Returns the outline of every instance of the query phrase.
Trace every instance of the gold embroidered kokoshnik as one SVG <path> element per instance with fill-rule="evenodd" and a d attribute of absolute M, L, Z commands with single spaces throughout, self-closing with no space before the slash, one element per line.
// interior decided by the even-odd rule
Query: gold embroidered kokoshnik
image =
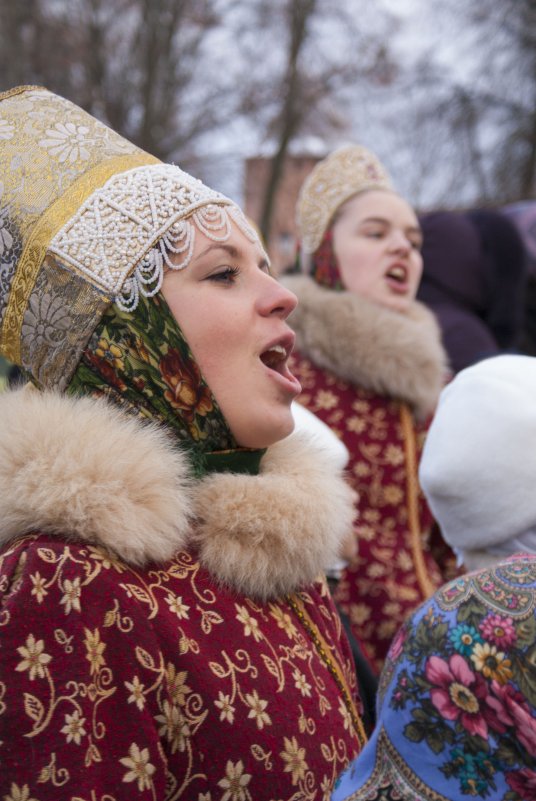
<path fill-rule="evenodd" d="M 101 186 L 111 177 L 120 172 L 150 163 L 159 164 L 158 160 L 142 152 L 113 158 L 97 165 L 83 175 L 43 213 L 29 237 L 21 257 L 13 282 L 0 336 L 0 348 L 11 362 L 18 363 L 20 359 L 20 339 L 23 316 L 48 247 L 53 237 L 73 215 L 80 206 L 93 192 L 97 186 Z"/>
<path fill-rule="evenodd" d="M 4 92 L 0 93 L 0 101 L 33 90 L 41 90 L 44 88 L 37 85 L 25 85 L 23 86 L 18 86 Z"/>

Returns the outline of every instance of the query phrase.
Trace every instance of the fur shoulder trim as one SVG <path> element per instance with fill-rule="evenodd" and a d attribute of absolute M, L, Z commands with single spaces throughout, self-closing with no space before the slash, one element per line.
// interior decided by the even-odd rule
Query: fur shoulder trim
<path fill-rule="evenodd" d="M 441 342 L 440 330 L 434 315 L 420 302 L 415 301 L 408 313 L 402 314 L 348 292 L 336 292 L 322 288 L 308 276 L 286 276 L 283 283 L 299 297 L 299 305 L 288 320 L 297 335 L 297 349 L 315 364 L 358 386 L 407 402 L 419 418 L 425 418 L 434 410 L 447 373 L 447 357 Z"/>
<path fill-rule="evenodd" d="M 73 398 L 53 393 L 43 393 L 28 387 L 1 394 L 0 402 L 0 543 L 33 530 L 62 535 L 72 540 L 99 543 L 112 550 L 129 563 L 139 565 L 154 561 L 163 562 L 185 545 L 192 514 L 189 488 L 190 484 L 188 460 L 173 445 L 163 430 L 129 417 L 106 402 L 87 398 Z"/>
<path fill-rule="evenodd" d="M 332 564 L 339 554 L 342 542 L 351 530 L 355 512 L 355 494 L 343 477 L 337 453 L 319 444 L 312 447 L 310 439 L 305 432 L 299 432 L 269 448 L 262 462 L 262 473 L 257 476 L 215 474 L 202 480 L 195 491 L 199 516 L 195 537 L 203 564 L 223 581 L 248 595 L 264 600 L 289 593 L 312 582 Z"/>
<path fill-rule="evenodd" d="M 73 541 L 101 544 L 132 565 L 166 562 L 179 550 L 194 546 L 199 550 L 199 559 L 218 582 L 262 601 L 298 590 L 310 583 L 336 559 L 353 522 L 355 494 L 343 478 L 338 455 L 305 434 L 295 434 L 267 450 L 258 476 L 225 473 L 213 474 L 195 482 L 190 476 L 188 460 L 161 428 L 144 423 L 105 402 L 87 398 L 73 398 L 26 388 L 0 394 L 0 545 L 20 535 L 39 530 Z"/>

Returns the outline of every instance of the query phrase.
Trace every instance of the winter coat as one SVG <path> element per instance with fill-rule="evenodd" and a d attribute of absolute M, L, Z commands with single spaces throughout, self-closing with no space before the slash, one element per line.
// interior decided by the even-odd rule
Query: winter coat
<path fill-rule="evenodd" d="M 364 738 L 350 652 L 322 574 L 354 517 L 352 492 L 325 455 L 296 437 L 267 449 L 258 476 L 218 473 L 193 482 L 187 462 L 163 429 L 145 424 L 102 401 L 20 390 L 0 395 L 0 705 L 0 798 L 12 801 L 126 801 L 310 799 L 328 799 L 336 776 L 361 749 Z"/>
<path fill-rule="evenodd" d="M 416 296 L 435 313 L 441 328 L 443 341 L 448 354 L 451 369 L 455 373 L 476 362 L 503 352 L 516 350 L 523 325 L 523 305 L 526 269 L 525 255 L 522 240 L 513 223 L 499 212 L 488 209 L 460 213 L 447 211 L 431 213 L 420 218 L 423 235 L 423 276 Z"/>
<path fill-rule="evenodd" d="M 335 598 L 350 619 L 354 635 L 362 644 L 374 666 L 380 669 L 391 639 L 405 618 L 442 583 L 443 575 L 430 550 L 430 536 L 433 520 L 418 484 L 417 469 L 428 420 L 439 395 L 445 368 L 445 357 L 434 316 L 417 302 L 407 315 L 401 314 L 352 294 L 323 289 L 306 276 L 290 276 L 284 283 L 299 296 L 299 304 L 289 321 L 297 334 L 297 351 L 292 369 L 303 385 L 300 401 L 334 430 L 349 450 L 348 477 L 358 494 L 356 534 L 359 555 L 344 571 Z"/>

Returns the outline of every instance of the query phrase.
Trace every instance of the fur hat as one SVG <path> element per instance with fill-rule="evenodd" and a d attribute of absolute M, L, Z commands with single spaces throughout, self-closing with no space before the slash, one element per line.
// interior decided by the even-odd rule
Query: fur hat
<path fill-rule="evenodd" d="M 172 269 L 184 269 L 191 258 L 196 229 L 221 242 L 229 235 L 231 216 L 251 240 L 257 239 L 236 204 L 175 166 L 161 163 L 67 100 L 43 88 L 25 86 L 0 94 L 0 353 L 10 361 L 25 368 L 43 388 L 65 388 L 96 325 L 112 301 L 126 312 L 136 308 L 140 294 L 150 297 L 161 287 L 164 260 Z M 171 264 L 168 252 L 175 254 Z"/>
<path fill-rule="evenodd" d="M 298 200 L 297 209 L 297 225 L 301 243 L 301 249 L 304 254 L 311 254 L 316 251 L 338 208 L 351 197 L 366 190 L 375 189 L 393 190 L 388 173 L 375 155 L 364 147 L 357 145 L 340 147 L 316 165 L 303 184 Z"/>
<path fill-rule="evenodd" d="M 528 356 L 504 355 L 487 359 L 461 371 L 442 392 L 436 414 L 429 430 L 420 465 L 420 483 L 445 539 L 462 556 L 467 568 L 477 567 L 474 554 L 472 563 L 467 558 L 473 552 L 499 556 L 520 551 L 536 552 L 536 506 L 533 489 L 536 466 L 536 450 L 533 444 L 536 439 L 536 359 Z M 485 559 L 479 558 L 480 565 Z"/>

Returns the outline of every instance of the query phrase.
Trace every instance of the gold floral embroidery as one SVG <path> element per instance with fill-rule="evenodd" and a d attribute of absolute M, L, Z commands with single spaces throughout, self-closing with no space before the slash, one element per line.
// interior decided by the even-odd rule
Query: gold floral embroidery
<path fill-rule="evenodd" d="M 296 669 L 292 675 L 296 686 L 299 690 L 303 696 L 311 697 L 311 685 L 307 682 L 306 677 L 303 673 Z"/>
<path fill-rule="evenodd" d="M 225 791 L 221 798 L 221 801 L 248 801 L 251 797 L 249 792 L 245 789 L 250 782 L 252 777 L 248 774 L 244 772 L 244 765 L 240 759 L 235 765 L 229 760 L 226 766 L 226 776 L 217 783 Z"/>
<path fill-rule="evenodd" d="M 130 770 L 123 776 L 123 782 L 127 783 L 137 781 L 138 790 L 151 789 L 152 783 L 151 777 L 157 768 L 150 762 L 149 750 L 146 748 L 140 749 L 136 743 L 132 743 L 129 749 L 129 753 L 128 757 L 121 758 L 119 762 Z"/>
<path fill-rule="evenodd" d="M 42 603 L 42 602 L 47 594 L 44 579 L 41 577 L 39 572 L 37 572 L 30 577 L 33 587 L 31 591 L 31 595 L 36 597 L 38 603 Z"/>
<path fill-rule="evenodd" d="M 171 745 L 171 753 L 173 754 L 178 750 L 182 752 L 186 749 L 186 742 L 190 734 L 189 726 L 179 706 L 175 704 L 171 705 L 168 701 L 164 701 L 164 714 L 156 716 L 156 720 L 161 724 L 159 731 L 160 736 L 165 735 L 166 739 Z"/>
<path fill-rule="evenodd" d="M 108 718 L 118 700 L 129 708 L 134 727 L 150 714 L 159 737 L 158 751 L 145 741 L 124 739 L 120 751 L 113 755 L 118 773 L 115 779 L 155 795 L 157 776 L 172 759 L 181 759 L 179 772 L 174 765 L 167 776 L 169 801 L 197 798 L 259 799 L 259 787 L 284 774 L 304 801 L 319 801 L 319 782 L 332 772 L 331 764 L 320 767 L 317 742 L 328 742 L 327 728 L 340 730 L 338 741 L 347 745 L 342 765 L 336 758 L 336 772 L 340 772 L 360 748 L 356 736 L 344 728 L 344 719 L 324 664 L 317 658 L 306 629 L 287 602 L 257 604 L 249 600 L 235 603 L 230 597 L 225 615 L 216 612 L 218 597 L 204 575 L 198 586 L 199 565 L 186 554 L 179 554 L 169 569 L 140 572 L 107 558 L 105 552 L 79 546 L 53 547 L 39 545 L 34 551 L 31 571 L 24 580 L 35 610 L 42 614 L 41 590 L 48 605 L 54 603 L 61 618 L 82 614 L 74 608 L 78 601 L 88 626 L 52 629 L 39 639 L 33 632 L 14 645 L 14 666 L 37 690 L 21 694 L 21 709 L 31 724 L 22 736 L 32 738 L 38 750 L 53 730 L 68 749 L 46 754 L 47 764 L 39 766 L 40 780 L 51 785 L 65 784 L 78 801 L 114 801 L 114 796 L 70 787 L 71 758 L 80 751 L 79 763 L 89 770 L 110 758 L 107 742 L 114 735 Z M 221 728 L 236 726 L 249 727 L 248 755 L 259 764 L 255 770 L 232 754 L 233 736 L 227 769 L 224 756 L 216 794 L 210 793 L 202 764 L 211 750 L 198 751 L 217 719 Z M 198 676 L 181 665 L 192 665 L 191 655 L 202 653 L 213 630 L 221 639 L 220 626 L 225 623 L 234 627 L 236 640 L 229 643 L 229 653 L 216 647 L 202 664 L 215 677 L 212 697 L 198 694 Z M 305 602 L 326 625 L 328 649 L 337 657 L 336 616 L 323 583 L 303 595 Z M 104 570 L 118 574 L 112 605 L 103 597 L 100 608 L 85 595 Z M 171 626 L 175 622 L 176 636 L 167 651 L 151 645 L 153 625 L 145 624 L 162 612 Z M 304 700 L 297 710 L 294 731 L 281 730 L 281 710 L 289 693 Z M 116 641 L 124 637 L 125 645 L 142 632 L 143 637 L 128 646 L 135 663 L 118 673 Z M 75 678 L 63 670 L 61 654 L 76 652 L 87 666 Z M 9 549 L 0 554 L 0 583 L 4 558 L 9 558 Z M 6 711 L 0 684 L 0 717 Z M 188 617 L 178 617 L 173 604 L 183 612 L 186 605 Z M 21 779 L 15 793 L 25 792 Z"/>
<path fill-rule="evenodd" d="M 218 700 L 214 701 L 215 706 L 220 710 L 220 721 L 226 721 L 232 725 L 234 722 L 235 708 L 232 706 L 230 696 L 226 695 L 219 691 L 218 696 Z"/>
<path fill-rule="evenodd" d="M 39 800 L 30 795 L 30 789 L 26 784 L 21 787 L 14 783 L 12 783 L 9 795 L 4 797 L 4 801 L 37 801 Z"/>
<path fill-rule="evenodd" d="M 392 601 L 384 604 L 384 611 L 387 616 L 398 617 L 401 613 L 401 606 L 397 601 Z"/>
<path fill-rule="evenodd" d="M 350 614 L 352 622 L 358 625 L 362 625 L 369 620 L 371 615 L 371 611 L 370 607 L 364 604 L 351 604 L 350 609 Z"/>
<path fill-rule="evenodd" d="M 338 709 L 343 719 L 344 730 L 350 731 L 353 724 L 351 716 L 348 709 L 344 703 L 342 699 L 339 699 Z"/>
<path fill-rule="evenodd" d="M 384 500 L 385 504 L 393 505 L 397 505 L 402 503 L 404 499 L 404 494 L 402 490 L 399 486 L 390 484 L 383 487 Z"/>
<path fill-rule="evenodd" d="M 260 641 L 263 636 L 258 623 L 257 619 L 253 618 L 245 607 L 235 604 L 235 606 L 238 611 L 236 617 L 244 626 L 244 633 L 246 637 L 252 636 L 255 641 Z"/>
<path fill-rule="evenodd" d="M 139 677 L 135 675 L 132 680 L 132 682 L 124 682 L 125 686 L 131 693 L 127 700 L 128 703 L 134 703 L 139 710 L 142 711 L 145 705 L 144 685 L 140 681 Z"/>
<path fill-rule="evenodd" d="M 187 672 L 185 671 L 176 672 L 175 666 L 169 662 L 166 669 L 166 679 L 168 692 L 174 703 L 176 703 L 183 706 L 186 701 L 186 696 L 191 692 L 191 688 L 186 684 Z"/>
<path fill-rule="evenodd" d="M 320 749 L 325 761 L 330 768 L 331 773 L 329 777 L 325 776 L 322 781 L 321 788 L 323 792 L 322 801 L 329 801 L 334 784 L 337 777 L 342 771 L 348 760 L 348 752 L 346 746 L 340 737 L 336 737 L 331 736 L 328 743 L 324 742 L 320 744 Z"/>
<path fill-rule="evenodd" d="M 119 573 L 123 573 L 126 569 L 124 564 L 117 558 L 108 552 L 91 546 L 89 548 L 89 556 L 101 565 L 104 570 L 113 569 Z"/>
<path fill-rule="evenodd" d="M 76 577 L 72 582 L 66 578 L 63 584 L 64 594 L 60 602 L 60 604 L 65 606 L 65 614 L 68 615 L 73 609 L 79 613 L 81 610 L 80 601 L 81 591 L 80 578 Z"/>
<path fill-rule="evenodd" d="M 392 630 L 390 625 L 381 626 L 382 600 L 399 600 L 401 612 L 396 618 L 395 629 L 401 624 L 406 614 L 428 596 L 441 581 L 440 573 L 426 547 L 431 525 L 431 518 L 417 481 L 417 461 L 423 442 L 424 426 L 417 425 L 408 407 L 403 403 L 392 400 L 339 379 L 332 373 L 314 366 L 308 359 L 295 354 L 292 369 L 307 390 L 299 400 L 322 419 L 342 440 L 350 451 L 349 477 L 360 498 L 356 534 L 361 546 L 361 553 L 344 573 L 338 588 L 337 597 L 344 611 L 350 615 L 356 633 L 370 654 L 378 652 L 378 669 L 388 646 Z M 393 558 L 387 559 L 372 552 L 377 543 L 391 546 Z M 367 564 L 379 562 L 379 566 L 366 576 Z M 369 615 L 363 615 L 362 607 L 369 607 Z M 366 599 L 375 598 L 374 605 Z"/>
<path fill-rule="evenodd" d="M 16 667 L 17 672 L 28 671 L 30 681 L 33 681 L 36 677 L 41 678 L 45 678 L 45 668 L 51 661 L 51 656 L 44 652 L 44 640 L 36 640 L 34 634 L 29 634 L 26 641 L 26 645 L 17 648 L 18 653 L 24 658 Z"/>
<path fill-rule="evenodd" d="M 182 602 L 182 597 L 177 597 L 169 596 L 165 598 L 165 600 L 169 607 L 171 611 L 175 613 L 179 619 L 189 619 L 189 611 L 190 607 Z"/>
<path fill-rule="evenodd" d="M 356 416 L 353 416 L 346 419 L 346 427 L 348 431 L 358 434 L 360 434 L 365 430 L 366 426 L 366 421 L 361 418 Z"/>
<path fill-rule="evenodd" d="M 253 718 L 255 721 L 258 729 L 262 730 L 265 725 L 271 725 L 272 721 L 269 714 L 265 711 L 268 705 L 267 701 L 260 698 L 256 689 L 250 694 L 245 694 L 245 701 L 251 708 L 248 714 L 248 718 Z"/>
<path fill-rule="evenodd" d="M 315 394 L 314 404 L 317 409 L 331 409 L 335 408 L 338 404 L 337 397 L 333 392 L 324 390 L 320 390 Z"/>
<path fill-rule="evenodd" d="M 80 716 L 80 712 L 76 710 L 71 714 L 65 714 L 65 725 L 62 727 L 61 732 L 66 735 L 66 743 L 74 742 L 77 746 L 81 744 L 81 739 L 86 733 L 84 728 L 85 718 Z"/>
<path fill-rule="evenodd" d="M 101 667 L 105 665 L 105 660 L 103 655 L 107 645 L 101 641 L 98 629 L 96 629 L 92 632 L 85 628 L 84 632 L 87 637 L 83 640 L 87 650 L 86 658 L 90 663 L 90 669 L 91 675 L 96 674 Z"/>
<path fill-rule="evenodd" d="M 61 787 L 65 785 L 69 782 L 70 776 L 69 772 L 66 768 L 58 767 L 57 764 L 57 757 L 55 752 L 53 752 L 49 763 L 41 769 L 37 781 L 43 784 L 50 783 L 55 787 Z"/>
<path fill-rule="evenodd" d="M 107 611 L 104 617 L 103 627 L 106 628 L 114 626 L 122 633 L 127 633 L 132 631 L 134 624 L 132 618 L 126 615 L 121 615 L 120 606 L 118 600 L 114 598 L 113 608 Z"/>
<path fill-rule="evenodd" d="M 292 784 L 296 785 L 299 781 L 303 779 L 308 768 L 305 758 L 305 749 L 300 747 L 295 737 L 289 738 L 285 737 L 284 740 L 285 749 L 279 754 L 285 763 L 283 771 L 292 773 Z"/>
<path fill-rule="evenodd" d="M 269 605 L 271 615 L 277 623 L 278 627 L 285 631 L 288 637 L 291 639 L 295 637 L 297 633 L 297 629 L 291 619 L 289 614 L 279 607 L 278 607 L 273 604 Z"/>

